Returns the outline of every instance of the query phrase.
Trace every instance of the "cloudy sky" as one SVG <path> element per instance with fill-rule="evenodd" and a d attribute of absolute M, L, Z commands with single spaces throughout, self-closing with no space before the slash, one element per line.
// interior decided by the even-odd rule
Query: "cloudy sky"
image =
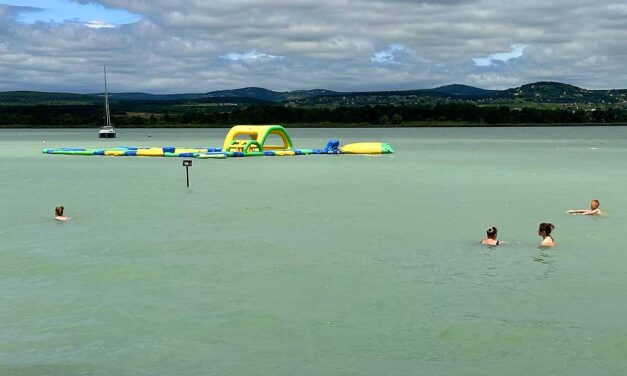
<path fill-rule="evenodd" d="M 451 83 L 459 83 L 488 88 L 507 88 L 541 80 L 560 81 L 588 88 L 627 88 L 627 1 L 621 0 L 235 0 L 0 0 L 0 90 L 29 90 L 91 92 L 102 91 L 102 67 L 107 66 L 111 92 L 142 91 L 154 93 L 201 92 L 250 86 L 260 86 L 275 90 L 289 90 L 323 88 L 342 91 L 428 88 Z"/>

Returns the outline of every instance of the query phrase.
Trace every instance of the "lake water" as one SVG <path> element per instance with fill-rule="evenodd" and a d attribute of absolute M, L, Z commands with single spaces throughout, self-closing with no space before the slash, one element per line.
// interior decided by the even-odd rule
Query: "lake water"
<path fill-rule="evenodd" d="M 41 154 L 41 147 L 168 146 L 220 146 L 227 130 L 119 130 L 118 140 L 97 140 L 96 130 L 0 130 L 0 375 L 619 375 L 627 369 L 627 253 L 623 243 L 627 220 L 627 127 L 565 127 L 561 128 L 327 129 L 289 130 L 296 147 L 323 147 L 328 139 L 390 142 L 397 154 L 386 156 L 309 156 L 195 160 L 190 170 L 190 189 L 185 188 L 185 170 L 178 158 L 86 157 Z M 537 229 L 539 222 L 555 223 L 556 249 L 540 250 Z M 606 218 L 568 216 L 567 209 L 588 207 L 592 198 L 600 199 Z M 511 242 L 494 250 L 477 244 L 489 226 L 498 226 L 499 238 Z M 72 220 L 62 224 L 52 219 L 52 209 L 62 203 Z"/>

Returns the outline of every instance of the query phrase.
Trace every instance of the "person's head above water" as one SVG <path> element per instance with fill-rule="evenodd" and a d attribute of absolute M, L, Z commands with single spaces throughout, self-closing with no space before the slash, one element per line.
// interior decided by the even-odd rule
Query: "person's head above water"
<path fill-rule="evenodd" d="M 494 227 L 489 227 L 486 231 L 486 238 L 482 240 L 481 241 L 482 244 L 489 246 L 497 246 L 501 244 L 504 244 L 505 242 L 497 240 L 497 228 L 493 226 Z"/>
<path fill-rule="evenodd" d="M 552 231 L 555 227 L 553 224 L 549 223 L 542 223 L 539 225 L 539 229 L 538 231 L 539 235 L 544 236 L 550 236 L 550 235 Z"/>
<path fill-rule="evenodd" d="M 487 229 L 486 234 L 487 238 L 492 239 L 496 239 L 497 235 L 497 228 L 493 226 Z"/>
<path fill-rule="evenodd" d="M 62 206 L 59 206 L 55 207 L 55 212 L 56 216 L 63 216 L 64 211 L 64 207 Z"/>
<path fill-rule="evenodd" d="M 599 200 L 595 199 L 591 200 L 591 210 L 595 210 L 599 208 L 600 204 Z"/>

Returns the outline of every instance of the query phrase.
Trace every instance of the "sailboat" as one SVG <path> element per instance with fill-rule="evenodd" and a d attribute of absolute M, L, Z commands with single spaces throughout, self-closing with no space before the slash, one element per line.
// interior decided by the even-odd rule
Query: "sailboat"
<path fill-rule="evenodd" d="M 110 117 L 110 112 L 108 99 L 108 95 L 106 75 L 106 67 L 104 67 L 104 72 L 105 94 L 105 125 L 98 130 L 99 138 L 116 138 L 116 131 L 111 122 Z"/>

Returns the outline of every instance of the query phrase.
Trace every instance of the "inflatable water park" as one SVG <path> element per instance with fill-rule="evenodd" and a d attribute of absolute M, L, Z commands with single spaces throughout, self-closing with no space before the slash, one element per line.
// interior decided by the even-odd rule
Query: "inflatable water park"
<path fill-rule="evenodd" d="M 150 157 L 179 157 L 205 159 L 213 158 L 222 159 L 233 157 L 279 156 L 289 156 L 319 154 L 360 154 L 364 155 L 383 154 L 393 154 L 394 150 L 389 144 L 378 142 L 365 142 L 340 145 L 339 140 L 330 140 L 324 148 L 316 149 L 299 149 L 295 148 L 285 128 L 279 125 L 238 125 L 230 129 L 221 148 L 180 148 L 171 146 L 159 147 L 140 147 L 124 146 L 108 148 L 45 148 L 41 151 L 46 154 L 76 155 L 87 156 L 127 156 Z M 271 138 L 281 140 L 276 144 L 266 144 L 267 139 L 271 136 L 279 136 Z"/>

